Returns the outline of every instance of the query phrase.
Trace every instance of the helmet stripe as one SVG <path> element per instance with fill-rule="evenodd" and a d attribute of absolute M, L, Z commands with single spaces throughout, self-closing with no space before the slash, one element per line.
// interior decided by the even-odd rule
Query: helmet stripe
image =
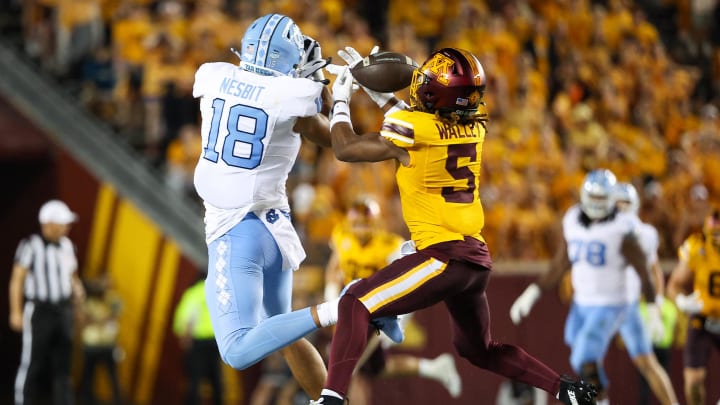
<path fill-rule="evenodd" d="M 460 51 L 467 60 L 470 68 L 472 72 L 472 77 L 475 79 L 476 85 L 482 85 L 482 81 L 481 76 L 485 72 L 481 72 L 477 69 L 480 64 L 477 57 L 468 51 L 463 49 L 455 48 Z"/>
<path fill-rule="evenodd" d="M 264 25 L 261 36 L 260 37 L 255 59 L 257 64 L 264 66 L 266 66 L 268 54 L 269 54 L 269 44 L 277 29 L 281 24 L 282 21 L 288 17 L 278 14 L 273 14 Z M 258 58 L 262 59 L 262 63 L 259 63 Z"/>

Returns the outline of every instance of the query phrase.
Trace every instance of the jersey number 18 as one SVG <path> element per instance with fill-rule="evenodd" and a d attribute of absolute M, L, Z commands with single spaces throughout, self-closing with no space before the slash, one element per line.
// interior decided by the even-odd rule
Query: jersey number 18
<path fill-rule="evenodd" d="M 227 128 L 227 133 L 223 140 L 221 154 L 215 149 L 218 142 L 221 118 L 224 112 L 225 100 L 217 97 L 212 103 L 213 113 L 207 144 L 204 148 L 203 158 L 216 163 L 219 157 L 229 166 L 247 169 L 254 169 L 260 164 L 264 149 L 262 141 L 267 133 L 268 116 L 266 112 L 257 108 L 240 104 L 234 105 L 228 109 Z M 238 129 L 238 125 L 243 120 L 249 120 L 253 122 L 254 132 L 249 132 Z M 238 143 L 245 145 L 244 157 L 234 154 Z"/>

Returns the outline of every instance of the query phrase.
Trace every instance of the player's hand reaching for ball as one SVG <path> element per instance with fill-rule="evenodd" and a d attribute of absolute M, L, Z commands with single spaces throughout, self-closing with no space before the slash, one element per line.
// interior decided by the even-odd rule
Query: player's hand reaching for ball
<path fill-rule="evenodd" d="M 353 92 L 353 78 L 348 66 L 345 66 L 333 73 L 337 75 L 332 87 L 332 92 L 333 104 L 330 124 L 331 132 L 334 126 L 342 122 L 346 123 L 352 126 L 350 115 L 349 103 Z M 335 148 L 335 144 L 333 142 L 333 148 Z"/>
<path fill-rule="evenodd" d="M 338 51 L 338 55 L 345 61 L 350 68 L 354 67 L 364 59 L 357 50 L 349 46 Z M 371 90 L 364 86 L 360 85 L 360 86 L 371 99 L 381 108 L 387 104 L 394 96 L 393 92 L 384 93 Z M 370 55 L 377 53 L 380 48 L 376 45 L 371 49 Z"/>
<path fill-rule="evenodd" d="M 338 55 L 345 61 L 350 68 L 354 67 L 361 62 L 364 58 L 359 52 L 352 47 L 348 46 L 338 51 Z M 370 52 L 371 56 L 379 51 L 379 46 L 375 45 Z"/>
<path fill-rule="evenodd" d="M 349 104 L 353 91 L 353 78 L 347 65 L 338 71 L 333 69 L 336 73 L 337 76 L 332 86 L 333 100 L 334 104 L 339 102 L 343 102 Z"/>

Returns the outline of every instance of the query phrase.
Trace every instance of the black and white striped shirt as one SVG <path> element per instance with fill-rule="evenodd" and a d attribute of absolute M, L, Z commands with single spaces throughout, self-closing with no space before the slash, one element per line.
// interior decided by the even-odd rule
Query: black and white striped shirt
<path fill-rule="evenodd" d="M 43 239 L 40 235 L 34 234 L 20 242 L 15 257 L 15 263 L 27 269 L 28 273 L 25 279 L 24 292 L 27 299 L 39 302 L 56 303 L 70 299 L 72 292 L 72 275 L 77 269 L 77 262 L 74 245 L 67 237 L 63 237 L 57 242 L 49 242 Z"/>

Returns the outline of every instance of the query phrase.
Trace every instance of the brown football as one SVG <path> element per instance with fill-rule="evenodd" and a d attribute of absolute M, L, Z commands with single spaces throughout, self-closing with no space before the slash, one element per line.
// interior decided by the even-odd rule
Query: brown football
<path fill-rule="evenodd" d="M 351 72 L 356 81 L 369 89 L 380 92 L 392 92 L 401 90 L 407 87 L 411 84 L 413 71 L 420 66 L 411 58 L 398 52 L 385 51 L 369 55 L 351 69 Z"/>

